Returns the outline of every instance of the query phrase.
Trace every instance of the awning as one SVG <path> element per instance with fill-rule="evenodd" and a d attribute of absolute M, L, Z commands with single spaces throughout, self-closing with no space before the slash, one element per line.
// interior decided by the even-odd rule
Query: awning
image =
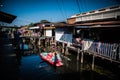
<path fill-rule="evenodd" d="M 12 22 L 17 16 L 10 14 L 9 14 L 5 12 L 0 11 L 0 20 L 1 22 L 12 23 Z"/>
<path fill-rule="evenodd" d="M 35 27 L 31 27 L 28 29 L 39 29 L 39 26 L 33 26 Z"/>

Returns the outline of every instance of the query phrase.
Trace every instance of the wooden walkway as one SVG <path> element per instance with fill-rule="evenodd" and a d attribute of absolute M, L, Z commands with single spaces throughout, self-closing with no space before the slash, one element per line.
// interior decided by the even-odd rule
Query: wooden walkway
<path fill-rule="evenodd" d="M 94 69 L 94 67 L 95 57 L 99 57 L 99 58 L 108 60 L 112 62 L 114 62 L 120 64 L 120 44 L 116 43 L 103 43 L 99 42 L 89 41 L 85 40 L 83 45 L 81 45 L 75 44 L 73 48 L 73 45 L 72 45 L 68 47 L 71 51 L 72 50 L 76 51 L 78 55 L 77 56 L 78 59 L 81 54 L 81 58 L 79 59 L 81 59 L 81 63 L 83 63 L 84 57 L 83 56 L 84 54 L 88 54 L 93 56 L 92 65 L 92 69 Z M 81 46 L 82 49 L 80 49 Z"/>

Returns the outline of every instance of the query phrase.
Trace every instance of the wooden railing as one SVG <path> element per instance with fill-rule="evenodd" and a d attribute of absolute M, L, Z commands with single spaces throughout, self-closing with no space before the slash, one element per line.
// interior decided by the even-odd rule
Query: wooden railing
<path fill-rule="evenodd" d="M 85 52 L 89 52 L 94 53 L 94 54 L 99 56 L 108 58 L 114 60 L 120 61 L 120 44 L 116 43 L 104 43 L 98 42 L 88 41 L 84 41 L 83 49 Z"/>
<path fill-rule="evenodd" d="M 62 53 L 68 53 L 68 49 L 70 49 L 74 50 L 78 52 L 78 47 L 79 48 L 81 48 L 79 50 L 85 52 L 86 52 L 93 55 L 103 58 L 105 58 L 109 60 L 114 61 L 112 60 L 119 62 L 120 64 L 120 43 L 110 43 L 96 42 L 88 40 L 84 40 L 84 44 L 82 46 L 77 44 L 76 43 L 77 47 L 73 47 L 75 46 L 75 43 L 59 42 L 61 43 L 61 47 L 62 48 L 59 48 Z M 48 37 L 44 37 L 45 40 L 46 39 L 48 38 L 49 40 L 48 39 L 49 44 L 53 44 L 53 41 L 55 44 L 56 41 L 55 42 L 53 38 L 55 37 L 50 37 L 52 38 Z M 40 46 L 42 44 L 41 39 L 43 39 L 43 38 L 39 37 L 40 40 L 37 41 L 37 43 L 39 43 Z M 56 43 L 56 46 L 60 46 L 60 45 L 57 45 Z M 35 38 L 33 37 L 28 37 L 31 38 Z M 47 43 L 46 41 L 45 44 Z M 26 38 L 28 38 L 27 36 Z"/>

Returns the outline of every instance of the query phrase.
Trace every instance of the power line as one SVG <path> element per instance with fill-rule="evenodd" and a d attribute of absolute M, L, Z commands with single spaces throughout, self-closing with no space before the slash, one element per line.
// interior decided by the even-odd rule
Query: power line
<path fill-rule="evenodd" d="M 81 12 L 80 7 L 79 0 L 76 0 L 76 1 L 78 8 L 80 14 Z"/>
<path fill-rule="evenodd" d="M 78 0 L 79 2 L 80 5 L 81 3 L 81 13 L 84 12 L 88 11 L 87 10 L 87 8 L 86 4 L 87 4 L 86 0 Z"/>
<path fill-rule="evenodd" d="M 65 18 L 66 18 L 62 9 L 59 3 L 59 0 L 55 0 L 57 1 L 57 4 L 62 16 Z"/>
<path fill-rule="evenodd" d="M 84 5 L 85 3 L 84 8 L 85 6 L 85 11 L 87 11 L 87 9 L 86 2 L 87 4 L 86 0 L 84 0 Z"/>
<path fill-rule="evenodd" d="M 65 11 L 64 1 L 62 0 L 63 10 L 63 12 L 66 18 L 67 18 L 66 9 Z"/>

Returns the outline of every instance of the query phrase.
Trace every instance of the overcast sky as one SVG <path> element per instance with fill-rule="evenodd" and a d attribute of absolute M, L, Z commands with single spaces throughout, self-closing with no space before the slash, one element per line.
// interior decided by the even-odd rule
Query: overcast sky
<path fill-rule="evenodd" d="M 93 10 L 99 9 L 102 8 L 116 5 L 120 4 L 119 1 L 120 0 L 0 0 L 0 6 L 1 4 L 0 10 L 17 16 L 17 17 L 13 22 L 12 24 L 18 25 L 19 26 L 29 24 L 32 22 L 32 23 L 36 22 L 40 22 L 42 20 L 47 20 L 53 22 L 66 21 L 67 19 L 68 18 L 75 14 L 81 13 L 83 12 L 87 12 Z"/>

